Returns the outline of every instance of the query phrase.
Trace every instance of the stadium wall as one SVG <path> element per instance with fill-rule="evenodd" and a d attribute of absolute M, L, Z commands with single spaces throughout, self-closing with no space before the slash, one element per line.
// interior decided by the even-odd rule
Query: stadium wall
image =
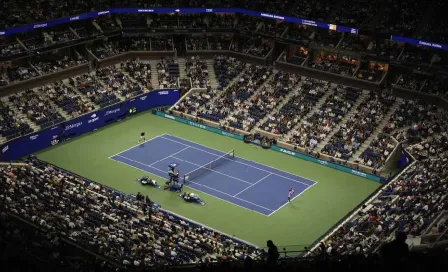
<path fill-rule="evenodd" d="M 59 124 L 55 124 L 53 127 L 18 138 L 3 144 L 0 149 L 0 161 L 10 161 L 15 160 L 43 149 L 57 144 L 88 132 L 94 131 L 99 128 L 132 115 L 138 112 L 144 111 L 153 108 L 164 106 L 169 106 L 175 104 L 179 99 L 180 95 L 180 91 L 176 89 L 165 89 L 161 90 L 156 90 L 107 107 Z"/>
<path fill-rule="evenodd" d="M 383 182 L 384 180 L 379 176 L 373 174 L 366 171 L 369 168 L 358 165 L 358 168 L 354 169 L 336 162 L 332 157 L 326 156 L 315 157 L 311 156 L 298 152 L 295 150 L 288 149 L 279 144 L 280 145 L 272 145 L 271 149 L 285 154 L 316 163 L 341 171 L 366 178 L 378 182 Z M 198 128 L 218 134 L 236 139 L 243 141 L 244 140 L 244 136 L 211 126 L 206 123 L 199 123 L 203 121 L 198 118 L 194 118 L 193 120 L 186 119 L 182 117 L 175 116 L 174 111 L 170 111 L 170 113 L 155 110 L 153 113 L 159 116 Z"/>

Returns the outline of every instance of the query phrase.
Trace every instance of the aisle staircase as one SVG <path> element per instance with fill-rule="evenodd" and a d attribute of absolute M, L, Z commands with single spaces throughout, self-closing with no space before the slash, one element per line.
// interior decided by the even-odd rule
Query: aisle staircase
<path fill-rule="evenodd" d="M 325 93 L 313 107 L 311 111 L 300 120 L 287 134 L 282 136 L 282 139 L 286 139 L 287 140 L 293 135 L 302 124 L 305 120 L 309 119 L 317 110 L 319 110 L 324 103 L 327 99 L 332 93 L 332 89 L 336 88 L 338 84 L 332 83 L 331 83 L 329 88 L 328 89 Z"/>
<path fill-rule="evenodd" d="M 369 147 L 372 141 L 378 137 L 378 135 L 382 133 L 384 128 L 387 124 L 388 121 L 391 117 L 396 111 L 399 107 L 402 104 L 403 100 L 402 98 L 397 98 L 397 99 L 390 109 L 388 113 L 387 113 L 379 124 L 374 131 L 364 142 L 360 147 L 353 155 L 349 160 L 350 161 L 354 161 L 359 160 L 359 156 Z"/>
<path fill-rule="evenodd" d="M 343 125 L 344 124 L 356 113 L 359 107 L 369 96 L 369 91 L 363 90 L 362 93 L 355 103 L 351 108 L 351 109 L 344 117 L 330 132 L 325 138 L 325 139 L 320 142 L 316 147 L 316 150 L 321 151 L 332 137 L 334 136 L 334 134 L 338 132 Z"/>
<path fill-rule="evenodd" d="M 186 70 L 186 62 L 185 58 L 178 58 L 179 70 L 180 76 L 179 74 L 181 80 L 182 79 L 187 79 Z"/>
<path fill-rule="evenodd" d="M 153 87 L 153 89 L 159 89 L 159 81 L 157 67 L 158 60 L 150 60 L 151 70 L 151 83 Z"/>
<path fill-rule="evenodd" d="M 208 77 L 210 81 L 210 87 L 213 89 L 217 89 L 218 87 L 218 83 L 216 77 L 216 75 L 214 69 L 214 64 L 213 66 L 214 60 L 212 59 L 206 59 L 208 73 Z"/>
<path fill-rule="evenodd" d="M 292 97 L 300 92 L 300 88 L 302 84 L 302 81 L 299 81 L 292 89 L 278 105 L 262 119 L 260 120 L 250 132 L 250 133 L 254 133 L 257 129 L 263 130 L 260 127 L 267 121 L 270 116 L 277 114 L 280 110 Z"/>

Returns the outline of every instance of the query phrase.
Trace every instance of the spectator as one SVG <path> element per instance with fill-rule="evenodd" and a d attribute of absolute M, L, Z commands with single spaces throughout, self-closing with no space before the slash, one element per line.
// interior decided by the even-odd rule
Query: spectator
<path fill-rule="evenodd" d="M 407 237 L 406 233 L 402 232 L 396 232 L 396 236 L 394 241 L 384 244 L 381 248 L 381 255 L 384 261 L 387 265 L 399 264 L 407 258 L 409 254 L 409 248 L 406 242 Z"/>
<path fill-rule="evenodd" d="M 267 262 L 268 266 L 272 268 L 272 267 L 276 265 L 280 255 L 278 251 L 277 246 L 270 240 L 268 240 L 267 243 L 268 251 Z"/>

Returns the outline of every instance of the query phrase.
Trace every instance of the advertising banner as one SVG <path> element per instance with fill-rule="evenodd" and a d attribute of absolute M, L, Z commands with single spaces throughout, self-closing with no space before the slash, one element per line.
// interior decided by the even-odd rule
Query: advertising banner
<path fill-rule="evenodd" d="M 180 92 L 176 89 L 164 89 L 162 90 L 156 90 L 139 96 L 123 102 L 79 117 L 65 122 L 51 128 L 13 140 L 2 145 L 0 149 L 0 161 L 9 161 L 17 159 L 69 139 L 97 129 L 117 120 L 119 120 L 135 113 L 147 110 L 156 107 L 172 105 L 176 103 L 180 97 Z"/>

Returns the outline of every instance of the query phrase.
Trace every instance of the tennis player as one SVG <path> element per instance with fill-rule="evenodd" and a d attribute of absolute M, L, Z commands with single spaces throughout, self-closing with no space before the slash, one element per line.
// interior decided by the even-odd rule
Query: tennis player
<path fill-rule="evenodd" d="M 141 141 L 145 142 L 146 141 L 145 134 L 146 134 L 143 130 L 141 133 L 140 140 L 137 142 L 140 143 Z"/>
<path fill-rule="evenodd" d="M 292 197 L 294 194 L 294 188 L 290 188 L 289 192 L 288 193 L 288 202 L 290 202 Z"/>

